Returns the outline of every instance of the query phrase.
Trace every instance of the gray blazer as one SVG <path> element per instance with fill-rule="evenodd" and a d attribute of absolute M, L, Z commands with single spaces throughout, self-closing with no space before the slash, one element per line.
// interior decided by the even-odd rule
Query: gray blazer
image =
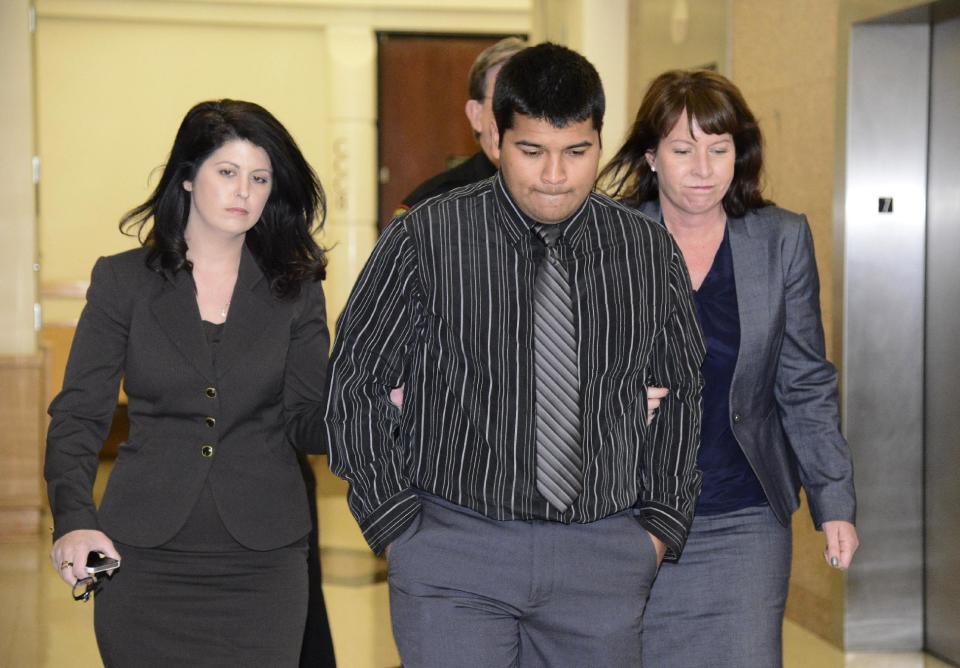
<path fill-rule="evenodd" d="M 192 277 L 187 271 L 158 273 L 145 266 L 146 248 L 98 259 L 72 346 L 62 390 L 51 404 L 45 470 L 56 538 L 73 529 L 101 529 L 113 540 L 141 547 L 159 546 L 171 539 L 185 523 L 205 484 L 209 484 L 224 524 L 236 540 L 250 549 L 263 550 L 289 545 L 310 530 L 307 492 L 293 445 L 314 449 L 323 442 L 322 408 L 329 343 L 321 284 L 306 283 L 296 301 L 278 301 L 250 252 L 244 249 L 228 316 L 214 362 L 203 332 Z M 121 446 L 99 511 L 93 504 L 92 491 L 99 453 L 110 426 L 122 376 L 128 400 L 129 440 Z"/>
<path fill-rule="evenodd" d="M 741 332 L 739 353 L 730 391 L 730 426 L 761 484 L 771 507 L 781 523 L 787 526 L 799 503 L 799 487 L 804 486 L 815 527 L 829 520 L 855 521 L 856 505 L 851 454 L 840 431 L 836 369 L 826 359 L 819 300 L 819 283 L 811 233 L 805 216 L 770 206 L 727 221 L 732 252 Z M 657 221 L 661 218 L 659 203 L 654 201 L 642 204 L 640 210 Z"/>

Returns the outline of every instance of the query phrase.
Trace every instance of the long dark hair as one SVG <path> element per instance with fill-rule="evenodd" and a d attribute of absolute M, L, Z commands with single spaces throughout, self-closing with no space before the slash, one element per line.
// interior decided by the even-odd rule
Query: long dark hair
<path fill-rule="evenodd" d="M 156 271 L 192 270 L 184 234 L 190 208 L 191 194 L 182 188 L 183 181 L 193 181 L 201 164 L 216 150 L 231 140 L 245 140 L 263 149 L 269 156 L 273 173 L 272 189 L 260 219 L 246 234 L 245 244 L 270 282 L 272 292 L 280 299 L 296 298 L 304 281 L 322 279 L 325 275 L 326 256 L 311 235 L 323 225 L 326 212 L 326 201 L 320 182 L 288 131 L 265 108 L 250 102 L 225 99 L 199 103 L 188 111 L 182 122 L 156 188 L 145 202 L 125 214 L 119 224 L 122 233 L 137 237 L 150 250 L 146 264 Z"/>
<path fill-rule="evenodd" d="M 659 198 L 657 174 L 650 169 L 645 157 L 648 152 L 657 150 L 660 140 L 667 136 L 686 109 L 691 135 L 694 118 L 705 134 L 732 134 L 736 154 L 733 180 L 723 200 L 724 211 L 731 217 L 742 217 L 747 211 L 772 204 L 763 198 L 761 181 L 763 140 L 758 124 L 737 87 L 722 75 L 706 70 L 672 70 L 659 75 L 649 86 L 627 139 L 617 153 L 599 174 L 598 183 L 612 196 L 634 205 Z"/>

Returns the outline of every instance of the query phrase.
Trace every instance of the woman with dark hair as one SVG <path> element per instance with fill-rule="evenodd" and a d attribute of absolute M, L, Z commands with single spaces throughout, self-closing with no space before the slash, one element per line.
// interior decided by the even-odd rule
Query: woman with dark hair
<path fill-rule="evenodd" d="M 159 183 L 148 200 L 122 217 L 121 230 L 141 237 L 142 248 L 97 260 L 70 354 L 63 389 L 51 404 L 45 471 L 54 525 L 53 566 L 76 591 L 91 552 L 123 561 L 110 577 L 96 582 L 95 630 L 106 666 L 229 665 L 297 666 L 307 611 L 307 536 L 311 526 L 307 494 L 297 452 L 322 448 L 322 405 L 329 343 L 322 286 L 326 256 L 311 236 L 326 214 L 321 184 L 287 131 L 267 110 L 248 102 L 222 100 L 197 104 L 184 117 Z M 129 440 L 121 446 L 99 509 L 94 506 L 92 492 L 100 449 L 109 430 L 121 377 L 128 400 Z"/>
<path fill-rule="evenodd" d="M 814 523 L 825 535 L 824 560 L 833 567 L 846 570 L 858 545 L 851 457 L 839 427 L 836 371 L 826 358 L 819 303 L 819 283 L 810 230 L 805 217 L 776 207 L 761 196 L 762 140 L 759 127 L 738 89 L 724 77 L 708 71 L 670 71 L 652 81 L 627 140 L 599 177 L 610 193 L 664 224 L 680 245 L 689 271 L 698 315 L 708 347 L 704 362 L 703 421 L 698 463 L 704 478 L 692 528 L 680 561 L 661 567 L 644 615 L 643 666 L 733 667 L 781 665 L 781 630 L 791 564 L 791 515 L 798 505 L 799 487 L 804 487 Z"/>

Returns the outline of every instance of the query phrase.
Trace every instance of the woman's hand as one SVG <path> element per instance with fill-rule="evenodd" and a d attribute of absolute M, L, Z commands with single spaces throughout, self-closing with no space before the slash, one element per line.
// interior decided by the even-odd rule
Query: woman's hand
<path fill-rule="evenodd" d="M 826 541 L 826 547 L 824 551 L 824 558 L 827 563 L 835 568 L 844 571 L 848 569 L 859 544 L 858 534 L 853 524 L 845 521 L 827 521 L 822 523 L 822 528 Z"/>
<path fill-rule="evenodd" d="M 73 586 L 78 580 L 88 576 L 85 569 L 88 556 L 90 552 L 99 552 L 108 557 L 120 560 L 120 556 L 110 539 L 103 532 L 95 530 L 74 530 L 64 535 L 54 543 L 50 556 L 53 567 L 68 585 Z M 113 574 L 111 569 L 107 574 Z"/>
<path fill-rule="evenodd" d="M 650 425 L 661 402 L 665 398 L 669 392 L 668 389 L 659 387 L 647 387 L 647 425 Z"/>

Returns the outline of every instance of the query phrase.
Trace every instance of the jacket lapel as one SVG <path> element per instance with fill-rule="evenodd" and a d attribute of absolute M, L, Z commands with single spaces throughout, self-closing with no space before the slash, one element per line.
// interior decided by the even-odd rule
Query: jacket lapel
<path fill-rule="evenodd" d="M 768 331 L 771 309 L 769 289 L 770 255 L 766 236 L 756 226 L 763 223 L 752 213 L 748 213 L 744 218 L 728 219 L 729 237 L 733 259 L 741 334 L 738 368 L 756 357 L 757 351 L 761 350 L 764 333 Z"/>
<path fill-rule="evenodd" d="M 166 282 L 160 294 L 154 301 L 151 307 L 161 329 L 204 378 L 211 382 L 215 381 L 215 376 L 212 358 L 203 332 L 194 283 L 189 272 L 182 270 L 174 274 L 165 271 Z"/>
<path fill-rule="evenodd" d="M 655 221 L 662 223 L 660 206 L 658 200 L 650 200 L 639 204 L 636 208 L 643 214 Z"/>
<path fill-rule="evenodd" d="M 280 305 L 274 298 L 270 290 L 270 286 L 249 250 L 244 246 L 242 253 L 238 276 L 231 301 L 227 319 L 217 353 L 217 375 L 221 378 L 242 363 L 244 357 L 274 325 L 281 321 L 276 312 Z"/>
<path fill-rule="evenodd" d="M 762 349 L 764 334 L 768 329 L 772 311 L 770 301 L 770 264 L 771 258 L 765 223 L 754 213 L 749 213 L 743 218 L 732 218 L 727 221 L 734 271 L 741 331 L 738 370 L 755 357 L 755 353 Z M 654 220 L 661 221 L 660 203 L 654 200 L 641 203 L 639 210 Z"/>

